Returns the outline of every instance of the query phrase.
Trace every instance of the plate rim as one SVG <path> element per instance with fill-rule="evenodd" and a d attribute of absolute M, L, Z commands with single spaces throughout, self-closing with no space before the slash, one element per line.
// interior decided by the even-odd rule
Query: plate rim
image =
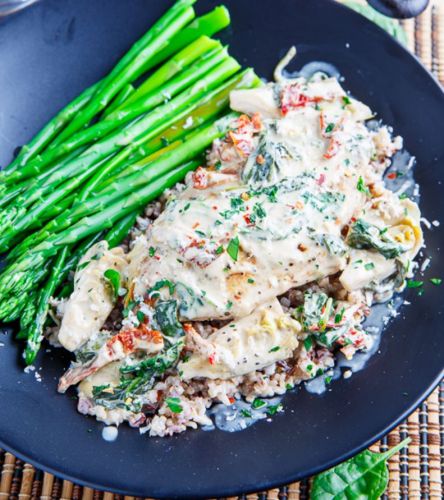
<path fill-rule="evenodd" d="M 283 482 L 279 480 L 273 480 L 257 481 L 255 489 L 224 489 L 211 496 L 220 497 L 254 493 L 259 491 L 272 489 L 316 475 L 356 455 L 380 439 L 396 427 L 419 407 L 439 385 L 444 377 L 444 366 L 438 375 L 424 389 L 417 397 L 400 415 L 378 432 L 374 434 L 361 444 L 324 464 L 318 467 L 314 467 L 306 474 L 295 473 Z M 8 446 L 0 433 L 0 448 L 38 469 L 51 474 L 59 478 L 72 482 L 81 486 L 122 495 L 140 495 L 141 491 L 135 492 L 129 488 L 122 489 L 108 486 L 91 481 L 82 479 L 63 470 L 44 465 L 44 461 L 31 459 L 26 454 L 14 449 L 14 446 Z M 357 12 L 336 0 L 316 0 L 332 5 L 340 11 L 346 12 L 357 20 L 377 30 L 385 39 L 395 43 L 417 66 L 416 70 L 422 71 L 429 81 L 440 94 L 444 103 L 444 87 L 433 73 L 428 69 L 420 58 L 383 29 Z M 207 499 L 208 495 L 186 493 L 176 496 L 161 494 L 156 496 L 159 500 L 175 498 L 180 499 Z M 148 490 L 143 495 L 150 495 Z M 22 12 L 15 14 L 20 17 Z M 161 439 L 170 439 L 166 437 Z"/>

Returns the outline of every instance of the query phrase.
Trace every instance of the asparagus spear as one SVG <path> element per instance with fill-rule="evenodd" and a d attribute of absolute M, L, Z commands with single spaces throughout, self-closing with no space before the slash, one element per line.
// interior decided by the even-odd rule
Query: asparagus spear
<path fill-rule="evenodd" d="M 173 99 L 154 110 L 136 122 L 131 124 L 122 131 L 116 131 L 90 147 L 86 151 L 50 176 L 46 183 L 54 183 L 78 174 L 103 158 L 125 147 L 151 129 L 159 126 L 166 121 L 174 117 L 177 113 L 186 109 L 209 91 L 238 71 L 240 65 L 232 58 L 228 58 L 193 85 Z M 30 163 L 13 174 L 4 181 L 11 182 L 40 173 L 45 168 L 30 161 Z"/>
<path fill-rule="evenodd" d="M 101 111 L 126 84 L 133 81 L 146 71 L 145 66 L 155 54 L 166 45 L 169 39 L 194 18 L 194 10 L 190 7 L 196 0 L 178 0 L 148 31 L 126 54 L 103 81 L 87 105 L 55 139 L 55 143 L 59 144 L 86 125 L 97 113 Z"/>
<path fill-rule="evenodd" d="M 85 106 L 100 85 L 100 81 L 89 87 L 63 109 L 52 119 L 47 123 L 44 127 L 27 145 L 23 146 L 15 159 L 5 168 L 4 172 L 11 172 L 20 167 L 26 164 L 26 162 L 35 157 L 75 115 L 79 113 Z"/>
<path fill-rule="evenodd" d="M 43 330 L 47 317 L 49 306 L 49 301 L 59 283 L 63 266 L 69 251 L 69 247 L 67 246 L 61 249 L 58 254 L 48 280 L 38 295 L 38 299 L 36 312 L 34 320 L 29 329 L 27 337 L 27 343 L 24 354 L 24 358 L 27 365 L 29 365 L 33 363 L 39 350 L 43 336 Z"/>
<path fill-rule="evenodd" d="M 131 95 L 136 91 L 135 87 L 130 83 L 121 89 L 121 90 L 107 107 L 102 114 L 101 119 L 105 119 L 110 113 L 116 109 L 123 103 L 128 100 Z"/>
<path fill-rule="evenodd" d="M 87 89 L 58 113 L 27 145 L 23 146 L 17 157 L 4 170 L 12 171 L 18 167 L 26 164 L 26 162 L 35 157 L 46 145 L 50 144 L 59 131 L 81 110 L 100 86 L 102 82 L 100 81 Z M 203 35 L 210 36 L 229 25 L 230 20 L 228 10 L 223 6 L 219 6 L 209 13 L 194 20 L 180 32 L 172 38 L 170 42 L 161 50 L 144 66 L 144 70 L 147 71 L 161 62 L 199 37 Z M 115 104 L 119 104 L 124 101 L 133 85 L 129 84 L 121 90 L 120 99 L 115 99 Z"/>
<path fill-rule="evenodd" d="M 143 96 L 151 93 L 155 90 L 163 85 L 189 66 L 200 57 L 213 50 L 222 47 L 220 43 L 206 36 L 202 36 L 176 54 L 149 77 L 137 89 L 128 99 L 115 109 L 120 109 L 124 106 L 125 108 L 130 103 L 136 101 Z"/>
<path fill-rule="evenodd" d="M 150 111 L 167 100 L 177 95 L 189 87 L 200 79 L 220 63 L 228 58 L 226 52 L 221 50 L 217 47 L 200 61 L 187 70 L 181 73 L 175 78 L 160 86 L 155 93 L 150 93 L 145 96 L 142 93 L 141 97 L 134 102 L 124 103 L 123 107 L 110 113 L 105 119 L 75 134 L 63 143 L 49 147 L 45 153 L 35 162 L 41 168 L 55 161 L 60 157 L 81 146 L 93 143 L 94 142 L 138 117 Z"/>
<path fill-rule="evenodd" d="M 101 188 L 107 186 L 128 163 L 133 163 L 146 157 L 163 147 L 167 143 L 178 139 L 217 115 L 228 106 L 229 92 L 235 88 L 246 88 L 260 85 L 260 80 L 250 68 L 233 77 L 217 89 L 207 94 L 197 103 L 196 108 L 190 115 L 187 110 L 178 116 L 178 121 L 164 122 L 161 127 L 149 133 L 146 138 L 156 135 L 151 141 L 136 141 L 116 155 L 94 176 L 87 182 L 78 198 L 79 203 L 85 200 L 90 196 L 97 196 Z M 52 233 L 57 232 L 68 226 L 68 214 L 63 214 L 51 221 L 40 231 L 32 234 L 26 238 L 9 253 L 12 260 L 32 247 L 49 237 Z M 114 175 L 99 185 L 103 178 L 110 174 L 112 171 Z M 165 125 L 170 125 L 167 130 L 163 130 Z M 183 128 L 185 124 L 188 128 Z"/>
<path fill-rule="evenodd" d="M 199 154 L 217 138 L 224 134 L 229 124 L 225 118 L 194 133 L 182 144 L 169 151 L 164 151 L 162 155 L 147 165 L 139 164 L 120 173 L 118 177 L 105 187 L 99 194 L 87 200 L 83 200 L 66 213 L 54 220 L 45 229 L 46 235 L 40 235 L 40 241 L 50 238 L 51 234 L 64 230 L 89 214 L 94 214 L 109 207 L 110 203 L 120 199 L 125 200 L 125 196 L 143 186 L 149 186 L 151 182 L 160 177 L 182 163 L 189 161 Z"/>
<path fill-rule="evenodd" d="M 198 17 L 183 29 L 176 34 L 165 47 L 156 54 L 153 57 L 145 67 L 145 71 L 152 68 L 195 40 L 200 36 L 205 35 L 211 37 L 212 35 L 228 26 L 230 22 L 230 16 L 226 6 L 218 6 L 208 13 L 202 16 Z"/>

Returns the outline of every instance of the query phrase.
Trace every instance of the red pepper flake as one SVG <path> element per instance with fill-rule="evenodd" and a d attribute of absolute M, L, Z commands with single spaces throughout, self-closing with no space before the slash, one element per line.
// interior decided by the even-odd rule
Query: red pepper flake
<path fill-rule="evenodd" d="M 196 229 L 200 224 L 201 223 L 197 222 L 191 227 L 194 229 Z"/>
<path fill-rule="evenodd" d="M 250 215 L 248 214 L 244 214 L 243 217 L 247 225 L 252 225 L 251 218 L 250 220 Z"/>
<path fill-rule="evenodd" d="M 391 172 L 387 174 L 387 178 L 391 180 L 396 179 L 397 177 L 397 172 Z"/>
<path fill-rule="evenodd" d="M 212 353 L 208 358 L 209 363 L 212 365 L 216 364 L 215 363 L 215 353 Z"/>
<path fill-rule="evenodd" d="M 213 206 L 212 207 L 213 210 L 217 210 L 219 208 L 215 205 Z"/>
<path fill-rule="evenodd" d="M 234 397 L 230 397 L 229 400 L 230 404 L 233 404 L 235 402 L 235 398 Z"/>
<path fill-rule="evenodd" d="M 327 150 L 324 155 L 323 155 L 325 159 L 330 159 L 332 158 L 338 153 L 339 149 L 339 142 L 334 138 L 332 138 L 327 149 Z"/>

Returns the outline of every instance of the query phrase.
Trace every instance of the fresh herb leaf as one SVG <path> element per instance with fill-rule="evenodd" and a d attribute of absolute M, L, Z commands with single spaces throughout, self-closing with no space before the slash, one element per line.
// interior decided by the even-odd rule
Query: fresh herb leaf
<path fill-rule="evenodd" d="M 150 246 L 149 249 L 149 255 L 150 257 L 154 257 L 155 253 L 156 253 L 156 249 L 154 247 Z"/>
<path fill-rule="evenodd" d="M 332 132 L 335 126 L 335 124 L 334 123 L 330 123 L 326 126 L 325 131 L 325 133 L 329 133 Z"/>
<path fill-rule="evenodd" d="M 351 103 L 351 101 L 349 97 L 347 96 L 343 96 L 342 99 L 344 105 L 350 105 Z"/>
<path fill-rule="evenodd" d="M 343 463 L 316 476 L 313 482 L 311 493 L 311 498 L 315 500 L 338 499 L 346 498 L 351 499 L 366 498 L 364 499 L 376 500 L 383 494 L 387 487 L 388 479 L 387 460 L 408 444 L 411 440 L 408 438 L 403 441 L 393 448 L 383 453 L 376 453 L 366 450 Z"/>
<path fill-rule="evenodd" d="M 269 353 L 271 353 L 276 352 L 280 350 L 280 346 L 276 346 L 272 347 L 269 351 Z"/>
<path fill-rule="evenodd" d="M 437 286 L 441 285 L 442 281 L 442 279 L 440 278 L 430 278 L 430 282 L 434 285 Z"/>
<path fill-rule="evenodd" d="M 250 285 L 251 284 L 255 283 L 255 280 L 252 278 L 248 278 L 247 281 Z"/>
<path fill-rule="evenodd" d="M 170 410 L 174 413 L 181 413 L 183 410 L 180 398 L 176 397 L 169 397 L 165 399 L 165 402 Z"/>
<path fill-rule="evenodd" d="M 373 262 L 369 262 L 364 265 L 365 270 L 369 271 L 370 270 L 374 269 L 375 267 L 374 263 Z"/>
<path fill-rule="evenodd" d="M 224 250 L 223 246 L 222 245 L 220 246 L 216 249 L 215 253 L 218 255 L 222 254 Z"/>
<path fill-rule="evenodd" d="M 274 415 L 282 409 L 282 405 L 279 403 L 280 404 L 272 405 L 268 405 L 267 409 L 266 410 L 267 415 L 272 416 Z"/>
<path fill-rule="evenodd" d="M 310 336 L 305 339 L 304 338 L 303 344 L 306 351 L 309 351 L 313 346 L 313 338 L 314 337 Z"/>
<path fill-rule="evenodd" d="M 235 238 L 231 239 L 227 247 L 227 252 L 231 258 L 235 261 L 237 261 L 239 249 L 239 240 L 237 236 Z"/>
<path fill-rule="evenodd" d="M 345 309 L 346 308 L 342 307 L 341 311 L 335 315 L 335 316 L 334 320 L 335 324 L 339 324 L 342 321 L 345 310 Z"/>
<path fill-rule="evenodd" d="M 114 299 L 117 299 L 119 290 L 120 289 L 121 277 L 119 272 L 114 269 L 107 269 L 104 273 L 104 277 L 107 282 L 110 286 L 111 287 Z"/>
<path fill-rule="evenodd" d="M 358 180 L 357 186 L 357 190 L 365 194 L 366 196 L 371 197 L 371 194 L 369 189 L 366 185 L 362 177 L 360 176 Z"/>
<path fill-rule="evenodd" d="M 410 280 L 410 279 L 406 281 L 406 284 L 407 288 L 418 288 L 422 286 L 423 286 L 424 282 L 422 281 Z"/>
<path fill-rule="evenodd" d="M 265 405 L 266 407 L 266 402 L 258 398 L 256 398 L 252 403 L 251 405 L 253 409 L 259 409 L 264 407 Z"/>
<path fill-rule="evenodd" d="M 247 418 L 251 418 L 252 416 L 251 412 L 250 411 L 246 409 L 242 409 L 241 412 L 240 412 L 243 417 Z"/>

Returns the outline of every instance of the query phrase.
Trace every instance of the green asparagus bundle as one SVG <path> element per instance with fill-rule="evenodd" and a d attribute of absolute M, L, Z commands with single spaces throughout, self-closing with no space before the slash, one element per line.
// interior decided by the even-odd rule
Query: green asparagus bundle
<path fill-rule="evenodd" d="M 192 6 L 196 0 L 178 0 L 122 58 L 106 77 L 86 90 L 63 109 L 21 150 L 15 160 L 0 173 L 0 252 L 9 251 L 4 269 L 0 272 L 0 321 L 20 320 L 19 338 L 26 341 L 24 357 L 27 364 L 34 362 L 43 338 L 51 297 L 67 297 L 73 289 L 72 276 L 81 257 L 93 245 L 104 238 L 112 248 L 121 243 L 146 205 L 202 163 L 202 155 L 215 139 L 225 135 L 236 115 L 227 114 L 230 90 L 256 86 L 261 83 L 252 70 L 239 71 L 240 66 L 220 43 L 208 37 L 229 24 L 229 15 L 224 6 L 196 19 Z"/>

